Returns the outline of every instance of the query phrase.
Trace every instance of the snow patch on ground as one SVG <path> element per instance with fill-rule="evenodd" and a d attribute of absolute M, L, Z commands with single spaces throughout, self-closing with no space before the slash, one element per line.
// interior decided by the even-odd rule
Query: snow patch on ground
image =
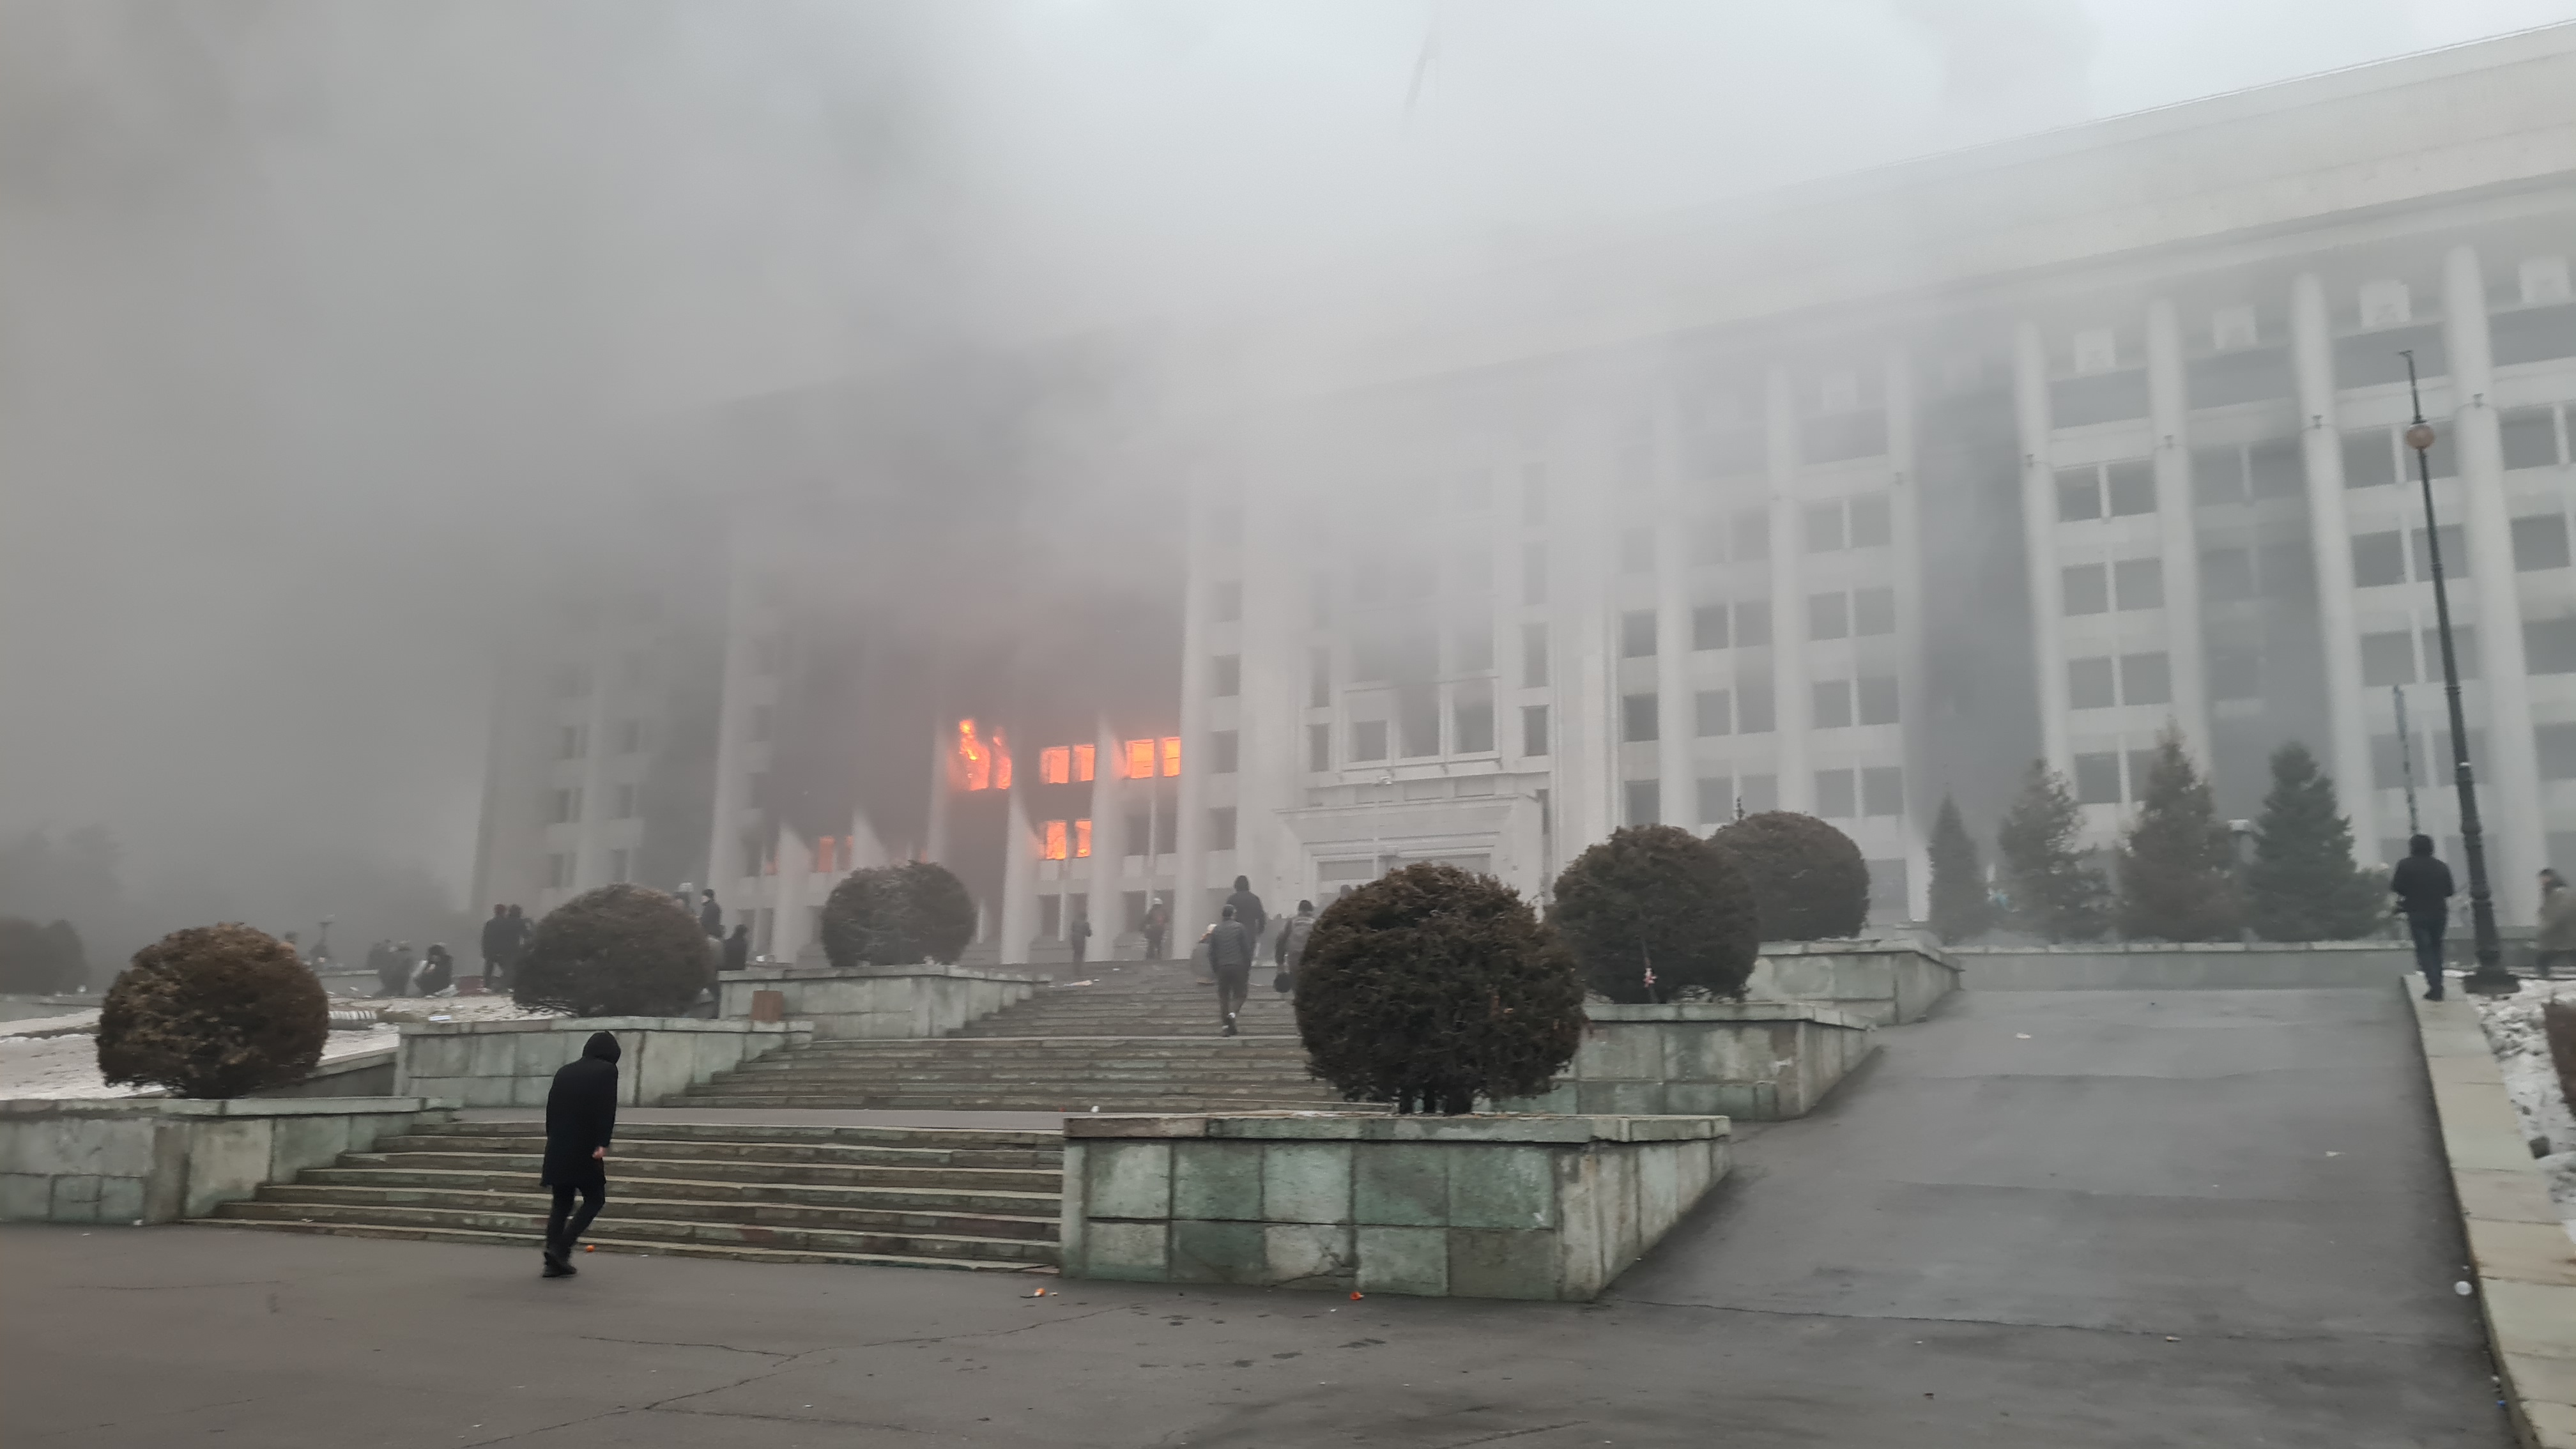
<path fill-rule="evenodd" d="M 2540 981 L 2525 979 L 2521 990 L 2509 997 L 2472 997 L 2527 1142 L 2546 1140 L 2552 1152 L 2537 1160 L 2572 1238 L 2576 1236 L 2576 1114 L 2563 1094 L 2542 1027 L 2543 1003 L 2554 999 L 2576 1003 L 2576 980 Z"/>
<path fill-rule="evenodd" d="M 20 1034 L 0 1035 L 0 1100 L 114 1098 L 161 1094 L 157 1090 L 105 1084 L 97 1068 L 95 1027 L 96 1011 L 49 1020 L 9 1023 L 11 1033 L 46 1026 L 84 1025 L 93 1029 L 79 1034 L 32 1038 Z M 463 1021 L 530 1019 L 560 1014 L 521 1008 L 507 996 L 447 998 L 333 998 L 334 1010 L 383 1008 L 425 1020 L 442 1018 Z M 333 1030 L 326 1040 L 321 1057 L 325 1065 L 393 1047 L 399 1039 L 399 1023 L 382 1022 L 363 1030 Z"/>

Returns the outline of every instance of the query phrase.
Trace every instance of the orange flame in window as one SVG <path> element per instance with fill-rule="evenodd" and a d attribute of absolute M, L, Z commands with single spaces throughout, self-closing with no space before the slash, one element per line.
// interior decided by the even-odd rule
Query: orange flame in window
<path fill-rule="evenodd" d="M 1156 741 L 1149 738 L 1124 741 L 1124 778 L 1137 779 L 1151 779 L 1156 773 L 1155 761 Z"/>
<path fill-rule="evenodd" d="M 1089 858 L 1092 853 L 1092 821 L 1086 818 L 1074 821 L 1074 842 L 1073 855 L 1077 858 Z"/>
<path fill-rule="evenodd" d="M 1043 858 L 1052 861 L 1060 861 L 1067 858 L 1067 821 L 1054 820 L 1043 823 Z"/>
<path fill-rule="evenodd" d="M 1165 737 L 1161 740 L 1162 774 L 1168 777 L 1177 777 L 1181 771 L 1181 740 L 1177 737 Z"/>
<path fill-rule="evenodd" d="M 992 753 L 993 757 L 992 786 L 996 790 L 1007 791 L 1012 788 L 1013 762 L 1001 730 L 997 727 L 993 732 Z"/>
<path fill-rule="evenodd" d="M 1081 744 L 1072 747 L 1074 779 L 1079 782 L 1093 782 L 1095 773 L 1095 745 Z"/>
<path fill-rule="evenodd" d="M 969 717 L 958 722 L 958 743 L 950 761 L 951 787 L 964 791 L 979 791 L 992 787 L 993 753 L 979 740 L 975 721 Z"/>

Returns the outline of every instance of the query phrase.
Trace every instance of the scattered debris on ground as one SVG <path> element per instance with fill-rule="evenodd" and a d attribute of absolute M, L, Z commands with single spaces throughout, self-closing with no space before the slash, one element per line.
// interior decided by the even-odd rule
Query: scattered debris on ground
<path fill-rule="evenodd" d="M 2506 997 L 2472 997 L 2527 1142 L 2546 1143 L 2546 1153 L 2537 1160 L 2572 1236 L 2576 1236 L 2576 1114 L 2562 1092 L 2555 1066 L 2551 1060 L 2541 1020 L 2544 1003 L 2553 999 L 2576 1003 L 2576 980 L 2524 980 L 2520 991 Z"/>

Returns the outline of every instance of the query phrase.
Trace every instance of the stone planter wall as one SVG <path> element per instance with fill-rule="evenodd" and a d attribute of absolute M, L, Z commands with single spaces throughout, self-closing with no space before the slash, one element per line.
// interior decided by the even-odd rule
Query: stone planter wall
<path fill-rule="evenodd" d="M 1689 1210 L 1728 1169 L 1728 1124 L 1723 1118 L 1576 1116 L 1400 1117 L 1349 1114 L 1242 1114 L 1201 1116 L 1077 1116 L 1066 1120 L 1062 1239 L 1064 1276 L 1174 1283 L 1220 1283 L 1443 1296 L 1583 1300 L 1593 1298 Z"/>
<path fill-rule="evenodd" d="M 2312 943 L 2144 943 L 2017 947 L 1950 947 L 1947 952 L 1963 969 L 1963 985 L 1972 990 L 2136 990 L 2376 987 L 2414 970 L 2411 945 L 2385 940 Z"/>
<path fill-rule="evenodd" d="M 927 964 L 894 968 L 839 969 L 827 966 L 765 966 L 719 974 L 719 1017 L 726 1019 L 749 1019 L 756 991 L 781 992 L 785 1018 L 811 1023 L 816 1037 L 885 1039 L 934 1037 L 948 1034 L 981 1017 L 1028 998 L 1048 977 Z"/>
<path fill-rule="evenodd" d="M 1801 1003 L 1748 1001 L 1743 1003 L 1587 1004 L 1588 1028 L 1575 1058 L 1549 1093 L 1500 1105 L 1511 1111 L 1723 1116 L 1764 1121 L 1799 1117 L 1813 1108 L 1875 1045 L 1871 1021 L 1845 1012 Z"/>
<path fill-rule="evenodd" d="M 262 1184 L 291 1178 L 306 1167 L 332 1163 L 342 1152 L 367 1150 L 382 1138 L 407 1132 L 420 1120 L 443 1121 L 454 1114 L 416 1098 L 283 1099 L 98 1099 L 0 1101 L 0 1220 L 122 1224 L 163 1222 L 205 1215 L 221 1202 L 248 1197 Z"/>
<path fill-rule="evenodd" d="M 1883 1026 L 1919 1021 L 1960 984 L 1961 968 L 1939 946 L 1913 938 L 1879 939 L 1764 943 L 1745 991 L 1749 1000 L 1800 1002 L 1829 1007 Z"/>
<path fill-rule="evenodd" d="M 610 1017 L 405 1024 L 396 1057 L 396 1092 L 450 1100 L 466 1107 L 543 1106 L 555 1070 L 578 1057 L 590 1034 L 607 1030 L 620 1038 L 619 1104 L 652 1105 L 777 1048 L 812 1038 L 808 1023 L 654 1017 Z"/>

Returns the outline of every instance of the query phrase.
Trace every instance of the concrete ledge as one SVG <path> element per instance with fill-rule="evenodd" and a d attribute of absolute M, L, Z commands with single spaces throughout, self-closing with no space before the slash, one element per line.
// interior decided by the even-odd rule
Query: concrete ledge
<path fill-rule="evenodd" d="M 1763 943 L 1745 989 L 1748 1000 L 1806 1002 L 1852 1013 L 1880 1026 L 1918 1022 L 1961 983 L 1962 968 L 1937 945 L 1911 936 L 1882 938 Z"/>
<path fill-rule="evenodd" d="M 1729 1124 L 1722 1118 L 1571 1116 L 1384 1117 L 1379 1115 L 1268 1113 L 1068 1118 L 1065 1127 L 1062 1239 L 1064 1276 L 1151 1282 L 1244 1284 L 1443 1296 L 1589 1300 L 1663 1235 L 1728 1171 Z"/>
<path fill-rule="evenodd" d="M 452 1117 L 443 1104 L 410 1097 L 299 1098 L 27 1100 L 0 1102 L 0 1220 L 88 1223 L 154 1223 L 204 1215 L 221 1202 L 249 1197 L 263 1183 L 287 1180 L 306 1167 L 334 1162 L 342 1152 L 367 1150 L 382 1138 L 408 1131 L 419 1121 Z"/>
<path fill-rule="evenodd" d="M 762 1022 L 673 1017 L 603 1017 L 406 1024 L 402 1027 L 396 1062 L 396 1089 L 399 1094 L 432 1096 L 470 1107 L 542 1106 L 555 1070 L 577 1057 L 591 1033 L 609 1030 L 620 1039 L 619 1104 L 650 1106 L 779 1047 L 812 1039 L 814 1029 L 804 1021 Z"/>
<path fill-rule="evenodd" d="M 2496 1061 L 2470 1003 L 2456 996 L 2441 1002 L 2426 1002 L 2401 979 L 2399 987 L 2413 1003 L 2431 1091 L 2493 1355 L 2524 1441 L 2548 1449 L 2576 1449 L 2576 1251 L 2526 1143 Z"/>
<path fill-rule="evenodd" d="M 784 1017 L 811 1023 L 818 1038 L 899 1039 L 939 1037 L 1034 994 L 1049 977 L 951 966 L 926 965 L 843 969 L 824 966 L 765 966 L 718 974 L 719 1018 L 730 1020 L 751 1018 L 755 992 L 776 991 L 782 995 Z"/>
<path fill-rule="evenodd" d="M 2414 967 L 2411 946 L 2390 940 L 2303 943 L 2137 943 L 2026 947 L 1949 947 L 1946 952 L 1964 971 L 1963 985 L 1972 990 L 2143 990 L 2377 987 Z"/>
<path fill-rule="evenodd" d="M 1499 1105 L 1513 1111 L 1783 1120 L 1804 1115 L 1875 1048 L 1872 1018 L 1826 1006 L 1781 1001 L 1750 1001 L 1741 1003 L 1587 1004 L 1588 1026 L 1575 1058 L 1548 1093 Z"/>
<path fill-rule="evenodd" d="M 398 1045 L 390 1042 L 382 1047 L 322 1061 L 304 1081 L 288 1086 L 263 1089 L 249 1095 L 260 1100 L 371 1097 L 393 1095 L 397 1073 Z"/>

